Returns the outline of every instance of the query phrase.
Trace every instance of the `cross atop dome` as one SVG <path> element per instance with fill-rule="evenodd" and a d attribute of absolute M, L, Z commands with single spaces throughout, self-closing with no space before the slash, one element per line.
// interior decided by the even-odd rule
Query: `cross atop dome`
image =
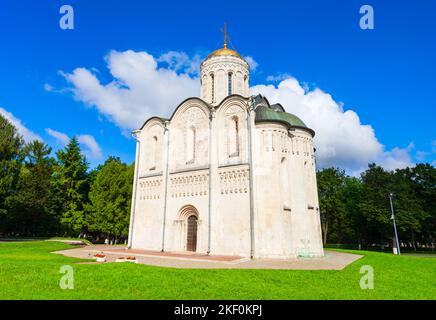
<path fill-rule="evenodd" d="M 227 24 L 228 23 L 224 22 L 224 28 L 220 30 L 223 32 L 224 38 L 224 48 L 227 48 L 227 42 L 228 38 L 227 29 Z"/>
<path fill-rule="evenodd" d="M 223 48 L 221 48 L 209 54 L 207 58 L 219 56 L 232 56 L 237 57 L 241 59 L 243 59 L 243 57 L 236 51 L 228 48 L 229 37 L 227 29 L 227 24 L 225 21 L 224 26 L 221 30 L 223 34 Z"/>

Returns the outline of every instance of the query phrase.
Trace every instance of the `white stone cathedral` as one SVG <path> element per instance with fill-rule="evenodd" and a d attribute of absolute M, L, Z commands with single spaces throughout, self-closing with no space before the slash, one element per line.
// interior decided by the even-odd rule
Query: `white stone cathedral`
<path fill-rule="evenodd" d="M 215 255 L 232 255 L 256 258 L 288 258 L 322 256 L 323 252 L 315 167 L 314 131 L 306 126 L 298 117 L 285 111 L 279 103 L 271 105 L 264 96 L 249 96 L 250 71 L 248 62 L 237 52 L 228 48 L 225 40 L 224 47 L 210 54 L 201 64 L 201 97 L 189 97 L 177 106 L 169 119 L 155 116 L 147 120 L 140 129 L 134 131 L 136 138 L 136 157 L 129 239 L 129 248 L 158 251 L 191 252 Z"/>

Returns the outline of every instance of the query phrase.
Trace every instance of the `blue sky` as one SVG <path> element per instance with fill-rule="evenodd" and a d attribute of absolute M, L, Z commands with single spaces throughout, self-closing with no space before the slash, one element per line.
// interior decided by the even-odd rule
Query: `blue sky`
<path fill-rule="evenodd" d="M 177 2 L 124 0 L 64 1 L 42 0 L 37 1 L 3 0 L 1 4 L 0 19 L 1 48 L 0 53 L 0 107 L 55 149 L 62 147 L 62 141 L 49 134 L 49 129 L 71 136 L 80 135 L 92 166 L 104 161 L 107 156 L 115 155 L 130 163 L 134 158 L 134 142 L 128 134 L 132 122 L 119 120 L 108 111 L 112 106 L 99 97 L 89 96 L 89 90 L 100 88 L 117 80 L 108 67 L 111 52 L 120 52 L 119 63 L 125 62 L 127 49 L 135 53 L 145 52 L 156 59 L 159 67 L 171 69 L 178 74 L 187 73 L 187 66 L 221 46 L 223 36 L 220 32 L 223 22 L 227 21 L 233 47 L 245 56 L 251 56 L 258 65 L 251 74 L 250 86 L 274 86 L 274 90 L 258 87 L 256 91 L 276 93 L 281 80 L 271 81 L 272 77 L 290 76 L 308 90 L 319 88 L 330 95 L 345 110 L 352 110 L 358 117 L 361 125 L 371 125 L 377 141 L 383 148 L 380 154 L 371 156 L 383 164 L 387 157 L 398 157 L 386 167 L 403 166 L 410 163 L 435 161 L 435 140 L 436 44 L 436 3 L 432 1 L 387 1 L 327 0 L 250 2 L 224 1 L 185 1 Z M 351 172 L 360 168 L 357 159 L 342 161 L 342 153 L 365 148 L 356 136 L 356 149 L 336 146 L 334 140 L 327 143 L 337 149 L 334 156 L 325 161 L 325 165 L 337 164 L 345 167 Z M 359 7 L 368 3 L 374 7 L 375 30 L 363 30 L 359 28 Z M 64 3 L 74 7 L 75 30 L 61 30 L 59 26 L 59 9 Z M 189 62 L 179 69 L 158 58 L 171 51 L 187 54 Z M 83 83 L 67 75 L 73 75 L 76 68 L 84 68 L 98 80 L 98 86 L 85 88 Z M 148 114 L 158 111 L 153 106 L 164 102 L 144 100 L 144 108 L 150 108 Z M 91 135 L 98 145 L 101 155 L 89 143 Z M 174 88 L 186 85 L 192 90 L 192 86 L 179 79 Z M 119 108 L 129 108 L 129 102 L 122 101 Z M 195 72 L 187 75 L 195 81 Z M 167 105 L 170 113 L 176 105 Z"/>

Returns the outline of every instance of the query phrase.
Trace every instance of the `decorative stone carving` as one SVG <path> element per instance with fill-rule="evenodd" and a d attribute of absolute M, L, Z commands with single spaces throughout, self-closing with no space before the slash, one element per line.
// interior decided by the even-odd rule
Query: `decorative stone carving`
<path fill-rule="evenodd" d="M 140 180 L 139 187 L 140 187 L 139 194 L 139 199 L 142 200 L 153 200 L 160 199 L 162 191 L 162 178 L 143 178 Z"/>
<path fill-rule="evenodd" d="M 221 194 L 229 194 L 246 193 L 248 192 L 249 174 L 249 168 L 235 168 L 231 169 L 225 168 L 227 169 L 221 169 L 219 173 L 220 181 L 220 190 Z"/>
<path fill-rule="evenodd" d="M 203 110 L 199 107 L 193 106 L 191 106 L 182 114 L 180 118 L 182 123 L 184 123 L 186 127 L 189 127 L 189 125 L 198 124 L 202 122 L 207 117 Z"/>
<path fill-rule="evenodd" d="M 192 173 L 180 175 L 175 174 L 171 175 L 170 180 L 170 184 L 169 188 L 170 192 L 170 196 L 173 198 L 188 197 L 202 197 L 208 195 L 208 178 L 209 174 L 205 172 L 206 173 Z"/>

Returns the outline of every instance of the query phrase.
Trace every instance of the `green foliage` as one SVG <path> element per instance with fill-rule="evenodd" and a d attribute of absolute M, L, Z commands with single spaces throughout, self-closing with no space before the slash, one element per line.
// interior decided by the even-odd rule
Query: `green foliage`
<path fill-rule="evenodd" d="M 23 158 L 22 149 L 24 143 L 22 137 L 18 134 L 17 130 L 7 119 L 0 115 L 0 234 L 10 226 L 10 219 L 7 208 L 6 199 L 13 193 L 16 188 L 21 168 L 21 163 Z"/>
<path fill-rule="evenodd" d="M 73 137 L 65 148 L 56 152 L 56 159 L 50 156 L 51 148 L 41 141 L 35 141 L 25 144 L 14 126 L 0 115 L 0 235 L 33 237 L 38 236 L 66 235 L 75 236 L 86 233 L 118 238 L 127 236 L 130 212 L 130 207 L 133 179 L 133 165 L 129 166 L 123 163 L 117 158 L 110 157 L 105 164 L 100 166 L 88 173 L 88 164 L 81 150 L 77 139 Z"/>
<path fill-rule="evenodd" d="M 374 164 L 370 164 L 367 170 L 363 172 L 360 178 L 348 177 L 340 169 L 328 168 L 317 172 L 318 177 L 320 206 L 324 237 L 328 243 L 344 243 L 366 245 L 389 245 L 393 235 L 391 212 L 388 195 L 393 192 L 393 202 L 400 241 L 405 245 L 410 246 L 416 249 L 418 243 L 430 246 L 435 243 L 436 221 L 435 201 L 436 197 L 436 171 L 434 167 L 428 164 L 420 164 L 413 168 L 400 169 L 394 172 L 385 170 Z"/>
<path fill-rule="evenodd" d="M 53 169 L 54 158 L 49 157 L 52 149 L 40 141 L 35 140 L 24 147 L 25 159 L 24 164 L 21 168 L 18 181 L 15 192 L 9 197 L 7 201 L 10 219 L 8 231 L 28 236 L 57 234 L 58 230 L 58 220 L 56 208 L 52 204 L 51 177 Z"/>
<path fill-rule="evenodd" d="M 365 255 L 342 270 L 273 270 L 251 269 L 187 269 L 159 267 L 128 263 L 82 264 L 83 260 L 71 258 L 49 252 L 72 248 L 68 245 L 55 242 L 26 242 L 22 243 L 0 243 L 0 299 L 131 299 L 255 299 L 363 299 L 436 299 L 436 259 L 405 256 L 363 251 L 346 251 Z M 67 264 L 74 268 L 74 290 L 64 290 L 59 287 L 61 275 L 59 271 L 61 267 Z M 364 264 L 374 267 L 374 289 L 362 290 L 359 284 L 362 275 L 359 270 Z"/>
<path fill-rule="evenodd" d="M 119 158 L 110 157 L 95 173 L 89 194 L 89 202 L 86 206 L 88 221 L 89 231 L 117 237 L 128 235 L 128 231 L 130 211 L 131 197 L 133 181 L 133 166 L 129 166 L 121 162 Z"/>
<path fill-rule="evenodd" d="M 55 167 L 52 180 L 52 187 L 56 194 L 57 202 L 61 217 L 60 221 L 65 234 L 73 235 L 77 235 L 87 229 L 84 206 L 87 201 L 87 197 L 89 189 L 88 172 L 88 164 L 84 156 L 81 152 L 77 138 L 73 137 L 65 148 L 57 152 L 58 163 Z"/>
<path fill-rule="evenodd" d="M 133 180 L 133 165 L 129 166 L 123 163 L 119 159 L 111 157 L 102 165 L 88 173 L 88 164 L 81 150 L 77 139 L 73 137 L 65 148 L 56 152 L 56 159 L 50 156 L 52 150 L 45 143 L 38 141 L 33 141 L 25 145 L 22 138 L 18 133 L 16 128 L 0 115 L 0 235 L 33 237 L 38 236 L 66 235 L 73 236 L 89 233 L 118 238 L 127 236 Z"/>
<path fill-rule="evenodd" d="M 319 172 L 317 177 L 320 207 L 321 208 L 320 212 L 322 224 L 324 232 L 324 245 L 326 242 L 326 237 L 332 224 L 337 225 L 333 230 L 337 233 L 332 236 L 338 241 L 341 242 L 340 237 L 341 228 L 340 224 L 344 220 L 340 218 L 344 215 L 345 208 L 342 195 L 345 182 L 345 172 L 341 170 L 333 168 L 329 168 Z"/>

